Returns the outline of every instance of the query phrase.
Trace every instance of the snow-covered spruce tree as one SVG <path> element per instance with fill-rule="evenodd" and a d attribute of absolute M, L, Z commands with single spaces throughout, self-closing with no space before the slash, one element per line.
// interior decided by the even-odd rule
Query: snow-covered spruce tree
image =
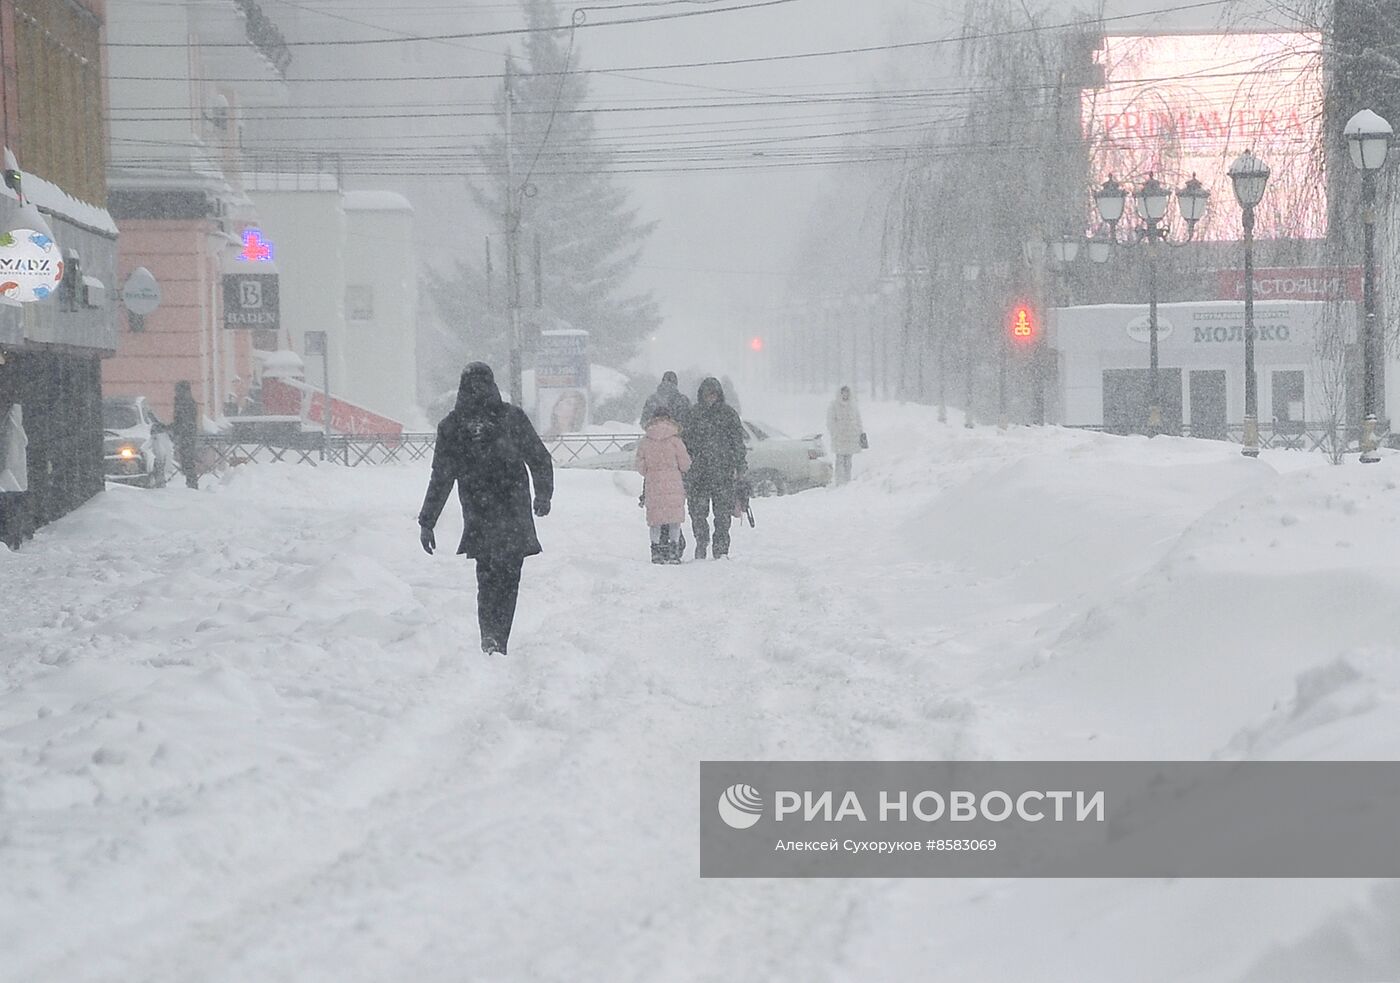
<path fill-rule="evenodd" d="M 513 82 L 512 149 L 516 200 L 525 350 L 533 348 L 532 321 L 548 328 L 560 324 L 589 331 L 594 359 L 619 366 L 633 355 L 638 342 L 659 327 L 659 309 L 651 294 L 631 291 L 628 283 L 653 224 L 640 221 L 612 170 L 615 156 L 596 136 L 593 118 L 586 108 L 586 76 L 575 73 L 580 55 L 552 0 L 523 0 L 528 28 L 523 61 L 515 65 Z M 506 250 L 503 224 L 507 206 L 504 92 L 497 100 L 498 132 L 478 149 L 478 161 L 487 176 L 472 185 L 473 196 L 493 234 L 493 299 L 488 306 L 485 270 L 473 264 L 459 264 L 455 275 L 429 279 L 429 293 L 446 320 L 461 325 L 474 357 L 492 358 L 502 365 L 509 347 Z M 534 318 L 534 243 L 539 234 L 544 317 Z"/>

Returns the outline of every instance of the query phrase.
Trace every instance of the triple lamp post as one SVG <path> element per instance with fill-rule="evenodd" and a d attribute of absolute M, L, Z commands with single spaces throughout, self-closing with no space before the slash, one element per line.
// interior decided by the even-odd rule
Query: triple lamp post
<path fill-rule="evenodd" d="M 1147 425 L 1149 437 L 1160 433 L 1162 424 L 1160 399 L 1157 295 L 1154 243 L 1167 240 L 1168 229 L 1163 225 L 1173 192 L 1150 174 L 1134 196 L 1136 211 L 1143 224 L 1137 231 L 1137 238 L 1148 244 L 1149 298 L 1149 408 Z M 1125 211 L 1127 190 L 1110 175 L 1101 188 L 1093 193 L 1100 219 L 1108 226 L 1108 234 L 1095 236 L 1089 243 L 1089 255 L 1097 263 L 1106 262 L 1113 247 L 1117 242 L 1117 227 Z M 1191 241 L 1197 223 L 1205 214 L 1210 194 L 1194 176 L 1175 194 L 1180 215 L 1187 224 L 1187 241 Z"/>

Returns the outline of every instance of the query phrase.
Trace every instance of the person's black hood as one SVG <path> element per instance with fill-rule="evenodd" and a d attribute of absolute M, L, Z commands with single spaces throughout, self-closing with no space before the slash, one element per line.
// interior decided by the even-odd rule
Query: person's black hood
<path fill-rule="evenodd" d="M 466 366 L 461 375 L 455 409 L 459 411 L 467 411 L 500 405 L 503 401 L 499 389 L 495 383 L 492 369 L 485 362 L 472 362 Z"/>
<path fill-rule="evenodd" d="M 724 389 L 719 380 L 713 377 L 707 377 L 700 384 L 697 391 L 697 406 L 702 410 L 706 408 L 705 397 L 707 392 L 712 391 L 716 393 L 718 397 L 716 405 L 725 403 Z"/>

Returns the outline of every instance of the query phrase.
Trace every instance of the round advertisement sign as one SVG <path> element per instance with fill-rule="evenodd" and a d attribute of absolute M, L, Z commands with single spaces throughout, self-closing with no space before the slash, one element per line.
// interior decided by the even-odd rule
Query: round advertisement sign
<path fill-rule="evenodd" d="M 45 233 L 29 229 L 15 229 L 8 232 L 0 232 L 0 294 L 11 301 L 26 302 L 42 300 L 50 296 L 62 280 L 64 267 L 61 255 L 53 240 Z"/>
<path fill-rule="evenodd" d="M 1150 342 L 1150 323 L 1148 315 L 1140 315 L 1126 324 L 1126 332 L 1132 340 L 1145 344 Z M 1163 341 L 1173 333 L 1174 327 L 1170 320 L 1165 317 L 1159 315 L 1157 321 L 1157 334 L 1159 343 Z"/>
<path fill-rule="evenodd" d="M 144 267 L 137 267 L 128 277 L 123 287 L 122 301 L 130 312 L 143 317 L 152 314 L 158 307 L 162 299 L 160 287 L 152 274 Z"/>

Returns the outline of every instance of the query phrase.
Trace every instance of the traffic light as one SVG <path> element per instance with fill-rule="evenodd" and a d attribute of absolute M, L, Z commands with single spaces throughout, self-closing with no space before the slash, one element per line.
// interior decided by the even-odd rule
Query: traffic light
<path fill-rule="evenodd" d="M 764 342 L 762 336 L 755 336 L 750 339 L 749 345 L 750 349 L 755 352 L 761 352 L 764 347 Z"/>
<path fill-rule="evenodd" d="M 1038 334 L 1038 325 L 1034 311 L 1026 305 L 1019 305 L 1012 310 L 1009 325 L 1009 333 L 1011 341 L 1016 344 L 1025 345 L 1034 343 Z"/>

